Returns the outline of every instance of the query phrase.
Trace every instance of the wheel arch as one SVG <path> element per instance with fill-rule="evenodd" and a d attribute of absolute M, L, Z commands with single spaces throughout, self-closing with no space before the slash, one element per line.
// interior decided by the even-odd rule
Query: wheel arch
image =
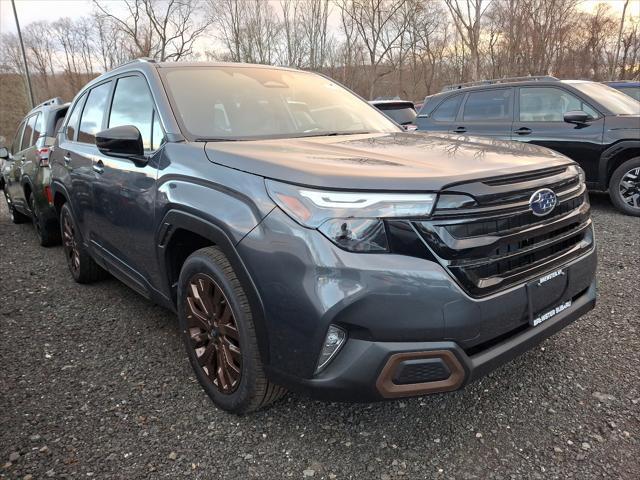
<path fill-rule="evenodd" d="M 156 233 L 156 240 L 157 256 L 168 296 L 177 310 L 177 284 L 181 267 L 188 256 L 196 250 L 210 246 L 216 246 L 226 255 L 243 287 L 250 305 L 256 331 L 259 349 L 263 364 L 267 365 L 269 357 L 268 334 L 265 325 L 265 313 L 263 303 L 257 288 L 237 250 L 231 238 L 221 227 L 188 212 L 176 209 L 168 211 L 162 220 Z"/>
<path fill-rule="evenodd" d="M 630 159 L 640 155 L 640 141 L 636 140 L 625 140 L 617 143 L 610 147 L 601 154 L 599 165 L 599 177 L 598 186 L 603 190 L 607 190 L 613 173 L 621 164 Z"/>

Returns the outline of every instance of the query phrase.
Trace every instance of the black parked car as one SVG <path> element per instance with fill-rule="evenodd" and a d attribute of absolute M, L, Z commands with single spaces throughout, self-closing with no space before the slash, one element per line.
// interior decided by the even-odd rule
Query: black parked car
<path fill-rule="evenodd" d="M 327 399 L 368 401 L 454 390 L 483 375 L 572 322 L 594 306 L 596 256 L 589 205 L 580 168 L 571 160 L 541 147 L 497 142 L 468 142 L 449 136 L 407 133 L 374 108 L 326 77 L 296 70 L 241 64 L 200 64 L 135 61 L 96 78 L 78 93 L 58 137 L 52 158 L 54 203 L 61 217 L 64 250 L 73 279 L 82 283 L 98 279 L 106 270 L 143 295 L 176 312 L 188 355 L 199 381 L 217 405 L 232 412 L 247 412 L 274 401 L 289 387 Z"/>
<path fill-rule="evenodd" d="M 4 150 L 0 154 L 5 160 L 0 175 L 0 184 L 2 185 L 12 221 L 17 224 L 32 220 L 41 245 L 50 246 L 60 242 L 59 228 L 50 185 L 50 174 L 49 159 L 56 131 L 56 127 L 60 125 L 67 111 L 69 104 L 64 104 L 60 98 L 54 98 L 39 105 L 30 111 L 19 125 L 10 151 Z"/>
<path fill-rule="evenodd" d="M 449 132 L 458 134 L 487 136 L 499 140 L 514 140 L 549 147 L 571 158 L 580 164 L 586 173 L 587 184 L 593 189 L 608 190 L 614 205 L 627 214 L 640 216 L 640 103 L 612 88 L 596 82 L 559 80 L 552 77 L 523 77 L 523 78 L 495 80 L 452 86 L 442 92 L 427 98 L 416 120 L 419 130 Z"/>
<path fill-rule="evenodd" d="M 413 103 L 414 102 L 401 100 L 374 100 L 369 102 L 371 104 L 377 108 L 394 121 L 400 125 L 406 130 L 416 130 L 415 121 L 417 113 Z"/>

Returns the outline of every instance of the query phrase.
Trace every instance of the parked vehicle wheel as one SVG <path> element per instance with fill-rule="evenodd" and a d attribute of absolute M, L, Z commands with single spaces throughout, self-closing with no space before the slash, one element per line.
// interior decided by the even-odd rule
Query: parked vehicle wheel
<path fill-rule="evenodd" d="M 47 226 L 41 217 L 39 209 L 33 192 L 30 192 L 28 201 L 32 214 L 32 222 L 39 240 L 40 245 L 46 247 L 56 245 L 60 242 L 60 232 Z"/>
<path fill-rule="evenodd" d="M 246 413 L 263 407 L 282 397 L 287 390 L 272 383 L 266 378 L 259 354 L 255 330 L 250 306 L 243 288 L 226 256 L 216 247 L 208 247 L 195 252 L 186 259 L 180 274 L 178 292 L 179 325 L 191 364 L 201 385 L 217 406 L 227 411 L 235 413 Z"/>
<path fill-rule="evenodd" d="M 28 217 L 21 213 L 16 210 L 6 190 L 4 190 L 4 194 L 7 205 L 12 223 L 17 224 L 26 223 L 29 219 Z"/>
<path fill-rule="evenodd" d="M 620 210 L 629 215 L 640 216 L 640 157 L 635 157 L 621 164 L 613 173 L 609 185 L 609 194 L 614 205 Z"/>
<path fill-rule="evenodd" d="M 83 245 L 76 226 L 70 207 L 65 203 L 62 207 L 60 218 L 61 232 L 63 247 L 69 268 L 75 281 L 79 283 L 90 283 L 105 277 L 106 273 L 91 257 Z"/>

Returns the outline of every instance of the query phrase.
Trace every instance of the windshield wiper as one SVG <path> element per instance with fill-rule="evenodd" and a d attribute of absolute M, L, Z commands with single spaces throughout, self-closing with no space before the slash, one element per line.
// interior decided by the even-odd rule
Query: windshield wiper
<path fill-rule="evenodd" d="M 306 138 L 310 137 L 331 136 L 339 136 L 352 135 L 365 134 L 369 134 L 374 133 L 369 131 L 355 131 L 351 132 L 318 132 L 306 135 L 302 135 L 291 138 Z"/>

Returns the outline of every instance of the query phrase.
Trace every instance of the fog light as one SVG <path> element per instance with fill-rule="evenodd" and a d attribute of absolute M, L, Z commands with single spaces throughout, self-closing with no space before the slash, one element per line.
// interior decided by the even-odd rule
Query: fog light
<path fill-rule="evenodd" d="M 346 332 L 341 328 L 334 325 L 331 325 L 328 330 L 319 358 L 316 373 L 317 373 L 323 370 L 337 353 L 344 343 L 347 336 Z"/>

